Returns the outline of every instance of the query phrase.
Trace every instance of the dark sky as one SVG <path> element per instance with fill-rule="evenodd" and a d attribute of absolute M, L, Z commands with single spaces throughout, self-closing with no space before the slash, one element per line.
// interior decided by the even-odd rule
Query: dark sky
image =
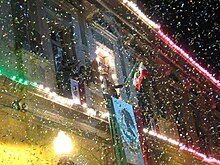
<path fill-rule="evenodd" d="M 190 54 L 194 55 L 196 60 L 204 67 L 208 69 L 211 73 L 215 73 L 215 77 L 219 78 L 220 64 L 220 1 L 218 0 L 138 0 L 143 2 L 139 5 L 144 13 L 155 22 L 159 23 L 163 32 L 167 33 L 177 44 Z"/>

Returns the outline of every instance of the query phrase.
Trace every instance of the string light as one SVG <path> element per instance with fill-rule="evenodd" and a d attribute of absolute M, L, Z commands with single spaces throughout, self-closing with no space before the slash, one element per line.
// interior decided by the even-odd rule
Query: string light
<path fill-rule="evenodd" d="M 45 87 L 41 84 L 37 86 L 37 88 L 43 90 L 44 88 Z"/>
<path fill-rule="evenodd" d="M 101 65 L 100 67 L 99 65 L 98 70 L 101 71 L 102 69 Z"/>
<path fill-rule="evenodd" d="M 103 84 L 101 84 L 101 88 L 104 88 L 106 86 Z"/>
<path fill-rule="evenodd" d="M 50 91 L 50 89 L 51 88 L 48 87 L 44 88 L 44 91 L 47 93 L 51 92 Z"/>
<path fill-rule="evenodd" d="M 88 108 L 87 104 L 85 103 L 83 104 L 82 105 L 83 108 Z"/>
<path fill-rule="evenodd" d="M 211 74 L 205 69 L 201 66 L 188 54 L 182 49 L 178 46 L 168 37 L 161 31 L 160 26 L 148 18 L 147 17 L 137 6 L 138 5 L 133 2 L 128 0 L 122 0 L 121 2 L 125 7 L 131 11 L 147 25 L 151 28 L 154 28 L 154 30 L 165 43 L 166 43 L 173 49 L 191 65 L 195 68 L 210 81 L 219 89 L 220 89 L 220 81 L 218 80 Z"/>
<path fill-rule="evenodd" d="M 4 76 L 12 80 L 13 81 L 14 81 L 20 84 L 25 85 L 25 86 L 30 85 L 34 87 L 37 87 L 38 84 L 36 82 L 32 82 L 28 80 L 23 78 L 24 77 L 18 76 L 18 74 L 12 70 L 10 70 L 6 67 L 2 66 L 0 66 L 0 76 Z"/>
<path fill-rule="evenodd" d="M 160 26 L 148 18 L 137 6 L 138 5 L 133 2 L 128 0 L 122 0 L 121 3 L 128 9 L 132 12 L 145 23 L 149 26 L 156 29 L 160 29 Z"/>
<path fill-rule="evenodd" d="M 211 74 L 205 69 L 201 66 L 194 60 L 193 59 L 193 58 L 182 49 L 178 46 L 168 37 L 160 30 L 159 29 L 157 33 L 161 38 L 165 43 L 166 43 L 173 49 L 190 64 L 195 68 L 210 81 L 219 89 L 220 89 L 220 81 L 215 79 L 216 78 L 211 75 L 213 74 Z"/>
<path fill-rule="evenodd" d="M 53 98 L 58 95 L 54 92 L 50 92 L 48 96 L 51 98 Z"/>
<path fill-rule="evenodd" d="M 96 111 L 95 110 L 91 108 L 87 108 L 87 114 L 91 116 L 96 116 Z"/>
<path fill-rule="evenodd" d="M 35 83 L 37 82 L 31 82 L 27 80 L 22 79 L 20 78 L 19 80 L 17 76 L 11 76 L 10 79 L 21 84 L 26 85 L 30 85 L 37 88 L 39 93 L 39 94 L 36 93 L 34 94 L 44 98 L 45 99 L 49 100 L 58 104 L 65 106 L 69 108 L 72 108 L 73 105 L 80 105 L 80 100 L 78 98 L 70 99 L 60 96 L 54 92 L 53 93 L 49 87 L 44 87 L 44 85 L 40 84 Z M 87 107 L 87 104 L 83 104 L 82 107 L 86 109 L 87 109 L 87 111 L 88 115 L 92 116 L 96 116 L 96 111 L 92 109 Z M 99 116 L 105 119 L 109 116 L 107 112 L 98 112 L 102 115 Z"/>
<path fill-rule="evenodd" d="M 101 117 L 104 118 L 108 118 L 109 116 L 109 112 L 105 112 L 101 114 Z"/>
<path fill-rule="evenodd" d="M 103 56 L 106 57 L 111 57 L 111 54 L 107 51 L 103 49 L 98 47 L 95 52 L 96 54 L 100 54 L 99 53 Z M 96 58 L 98 59 L 95 59 L 99 62 L 98 60 L 101 60 L 97 58 L 99 57 Z"/>
<path fill-rule="evenodd" d="M 164 141 L 166 141 L 174 145 L 179 147 L 180 150 L 184 150 L 187 151 L 200 158 L 204 161 L 208 163 L 215 163 L 220 164 L 220 160 L 214 159 L 216 158 L 206 156 L 206 155 L 195 150 L 191 148 L 187 147 L 181 143 L 173 139 L 167 137 L 163 135 L 159 134 L 154 131 L 149 130 L 145 128 L 143 130 L 144 133 L 148 133 L 148 134 Z"/>
<path fill-rule="evenodd" d="M 11 78 L 14 82 L 16 80 L 16 76 L 12 76 Z"/>

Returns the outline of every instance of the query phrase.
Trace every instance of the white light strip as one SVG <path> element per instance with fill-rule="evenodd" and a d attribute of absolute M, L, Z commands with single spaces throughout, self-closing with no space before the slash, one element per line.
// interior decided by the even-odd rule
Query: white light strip
<path fill-rule="evenodd" d="M 206 155 L 199 152 L 193 149 L 187 147 L 181 143 L 173 139 L 167 137 L 163 135 L 159 134 L 154 131 L 148 130 L 144 128 L 143 131 L 144 133 L 148 133 L 148 134 L 164 141 L 166 141 L 176 146 L 180 146 L 179 147 L 180 150 L 184 150 L 187 151 L 200 158 L 204 161 L 208 163 L 215 163 L 220 164 L 220 160 L 218 160 L 214 158 L 206 156 Z"/>
<path fill-rule="evenodd" d="M 138 7 L 137 4 L 134 3 L 134 2 L 127 0 L 120 0 L 121 3 L 128 9 L 145 23 L 149 26 L 156 29 L 160 29 L 160 26 L 148 18 L 147 17 Z"/>
<path fill-rule="evenodd" d="M 80 100 L 78 98 L 72 99 L 67 98 L 59 95 L 54 92 L 51 92 L 50 89 L 51 88 L 45 87 L 42 85 L 38 85 L 37 87 L 39 94 L 35 93 L 34 94 L 38 96 L 48 100 L 56 103 L 66 107 L 68 108 L 72 108 L 73 105 L 80 105 Z M 88 116 L 97 117 L 99 117 L 96 115 L 98 111 L 95 110 L 91 108 L 88 108 L 86 104 L 85 103 L 81 106 L 85 109 Z M 109 113 L 107 112 L 103 112 L 99 111 L 100 117 L 104 119 L 107 119 L 109 115 Z"/>

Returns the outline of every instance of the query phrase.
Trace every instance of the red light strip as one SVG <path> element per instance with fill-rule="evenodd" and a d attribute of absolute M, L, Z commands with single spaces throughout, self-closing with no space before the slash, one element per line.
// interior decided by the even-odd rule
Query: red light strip
<path fill-rule="evenodd" d="M 188 54 L 182 49 L 178 46 L 166 35 L 160 30 L 158 30 L 157 33 L 161 38 L 166 43 L 180 55 L 190 64 L 195 68 L 201 73 L 209 80 L 219 89 L 220 89 L 220 81 L 218 80 L 214 77 L 205 69 L 200 65 Z"/>
<path fill-rule="evenodd" d="M 179 147 L 180 150 L 184 150 L 189 152 L 194 155 L 206 162 L 209 163 L 216 163 L 220 165 L 220 160 L 214 159 L 216 158 L 206 156 L 206 155 L 199 152 L 193 149 L 187 147 L 181 143 L 176 140 L 172 139 L 157 133 L 155 131 L 151 131 L 150 129 L 150 131 L 146 129 L 143 130 L 144 133 L 148 133 L 148 134 L 164 141 L 166 141 L 174 145 L 179 146 Z"/>
<path fill-rule="evenodd" d="M 184 150 L 189 152 L 198 157 L 199 157 L 204 161 L 208 163 L 215 163 L 220 164 L 220 160 L 214 159 L 216 158 L 208 157 L 204 154 L 197 152 L 197 151 L 187 147 L 183 145 L 183 146 L 180 147 L 180 150 Z"/>
<path fill-rule="evenodd" d="M 125 7 L 131 11 L 139 18 L 148 26 L 154 30 L 161 38 L 166 43 L 180 55 L 190 64 L 195 68 L 209 80 L 219 89 L 220 89 L 220 82 L 219 80 L 215 80 L 217 79 L 205 69 L 201 66 L 191 57 L 182 49 L 178 46 L 168 37 L 160 30 L 160 26 L 148 18 L 147 17 L 138 7 L 137 4 L 129 0 L 120 0 L 120 1 Z"/>

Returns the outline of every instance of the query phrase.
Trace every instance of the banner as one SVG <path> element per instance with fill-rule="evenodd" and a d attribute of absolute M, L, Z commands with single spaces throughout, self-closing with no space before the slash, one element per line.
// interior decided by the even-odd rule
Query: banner
<path fill-rule="evenodd" d="M 74 80 L 75 79 L 70 79 L 70 83 L 71 89 L 72 97 L 74 101 L 79 101 L 79 102 L 76 103 L 80 103 L 80 102 L 79 88 L 78 81 Z"/>
<path fill-rule="evenodd" d="M 136 119 L 137 126 L 139 135 L 140 142 L 142 150 L 144 162 L 145 165 L 154 165 L 154 161 L 153 160 L 152 155 L 149 149 L 148 136 L 147 138 L 146 132 L 145 134 L 143 130 L 146 123 L 144 122 L 146 122 L 143 118 L 142 112 L 141 111 L 139 107 L 137 106 L 135 106 L 134 109 L 135 111 L 134 112 Z"/>
<path fill-rule="evenodd" d="M 129 104 L 123 101 L 107 95 L 107 99 L 110 99 L 110 101 L 107 101 L 107 107 L 110 111 L 110 119 L 112 123 L 111 125 L 113 141 L 114 143 L 114 141 L 121 144 L 113 144 L 115 145 L 123 147 L 121 148 L 117 148 L 119 149 L 115 151 L 120 151 L 120 153 L 115 153 L 117 158 L 117 154 L 120 155 L 125 156 L 126 162 L 126 164 L 139 165 L 144 165 L 143 155 L 142 152 L 138 134 L 138 131 L 134 114 L 132 105 Z M 123 159 L 123 157 L 119 157 L 116 159 Z M 125 163 L 119 163 L 124 165 Z"/>

